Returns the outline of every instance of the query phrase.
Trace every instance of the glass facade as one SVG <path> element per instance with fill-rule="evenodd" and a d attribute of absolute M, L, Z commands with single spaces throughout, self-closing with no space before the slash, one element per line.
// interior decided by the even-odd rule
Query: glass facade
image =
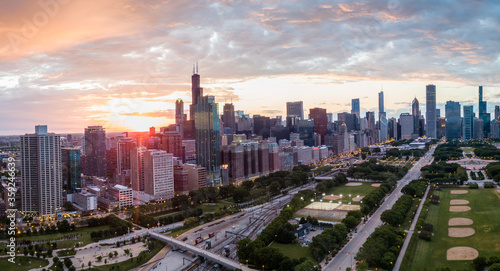
<path fill-rule="evenodd" d="M 459 102 L 449 101 L 448 100 L 445 106 L 446 124 L 446 138 L 449 139 L 460 139 L 461 137 L 461 122 L 460 111 L 461 107 Z"/>

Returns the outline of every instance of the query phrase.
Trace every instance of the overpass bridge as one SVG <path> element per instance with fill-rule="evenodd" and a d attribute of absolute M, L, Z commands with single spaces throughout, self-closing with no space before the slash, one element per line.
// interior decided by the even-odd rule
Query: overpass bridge
<path fill-rule="evenodd" d="M 186 250 L 206 259 L 217 263 L 227 268 L 234 270 L 239 269 L 243 271 L 249 271 L 256 270 L 248 267 L 238 262 L 232 260 L 223 256 L 219 255 L 209 251 L 192 245 L 168 236 L 155 232 L 149 231 L 147 234 L 151 237 L 159 240 L 173 245 L 182 249 L 182 250 Z"/>

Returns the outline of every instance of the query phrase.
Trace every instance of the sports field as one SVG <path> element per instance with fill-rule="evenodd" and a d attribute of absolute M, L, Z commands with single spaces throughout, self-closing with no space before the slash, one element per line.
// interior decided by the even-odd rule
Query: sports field
<path fill-rule="evenodd" d="M 500 247 L 499 243 L 500 237 L 500 195 L 495 189 L 458 189 L 467 191 L 469 193 L 451 193 L 454 189 L 445 189 L 433 192 L 440 197 L 440 205 L 429 204 L 428 212 L 425 222 L 434 225 L 434 235 L 430 241 L 418 239 L 408 250 L 410 257 L 407 264 L 403 265 L 401 270 L 421 271 L 426 270 L 439 270 L 444 267 L 448 267 L 452 270 L 473 270 L 471 264 L 473 260 L 459 260 L 459 258 L 474 258 L 478 255 L 487 258 L 500 255 Z M 455 206 L 471 207 L 458 210 Z M 458 199 L 462 203 L 469 203 L 462 205 L 456 205 Z"/>

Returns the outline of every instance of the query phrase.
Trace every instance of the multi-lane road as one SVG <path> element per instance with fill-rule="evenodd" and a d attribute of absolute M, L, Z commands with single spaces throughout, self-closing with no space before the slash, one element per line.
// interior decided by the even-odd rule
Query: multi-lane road
<path fill-rule="evenodd" d="M 354 234 L 352 239 L 349 242 L 334 258 L 331 262 L 324 266 L 323 270 L 345 270 L 349 267 L 353 267 L 355 260 L 354 258 L 366 240 L 376 228 L 382 224 L 380 216 L 385 210 L 390 209 L 397 200 L 397 199 L 403 195 L 401 192 L 402 188 L 411 181 L 420 177 L 422 167 L 431 163 L 433 158 L 432 155 L 434 152 L 437 145 L 435 145 L 418 161 L 414 165 L 400 181 L 398 181 L 397 186 L 393 192 L 385 198 L 385 200 L 375 213 L 371 216 L 365 224 L 360 224 L 358 227 L 358 232 Z"/>

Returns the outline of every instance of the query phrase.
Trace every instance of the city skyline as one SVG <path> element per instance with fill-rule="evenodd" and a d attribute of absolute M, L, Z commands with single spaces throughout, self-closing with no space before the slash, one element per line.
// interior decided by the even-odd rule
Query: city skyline
<path fill-rule="evenodd" d="M 48 8 L 35 2 L 18 1 L 7 5 L 0 12 L 5 19 L 0 38 L 4 41 L 0 47 L 0 92 L 4 94 L 0 113 L 3 117 L 0 127 L 0 135 L 20 135 L 31 131 L 35 124 L 48 124 L 54 133 L 81 133 L 86 126 L 103 126 L 108 131 L 145 131 L 151 126 L 166 126 L 175 122 L 175 102 L 179 97 L 185 102 L 184 109 L 188 115 L 191 102 L 191 69 L 197 61 L 204 95 L 213 95 L 219 104 L 232 101 L 234 108 L 251 115 L 286 116 L 286 102 L 303 101 L 304 110 L 319 107 L 330 113 L 350 112 L 352 99 L 359 98 L 361 115 L 368 111 L 378 112 L 377 93 L 384 90 L 386 117 L 397 117 L 402 113 L 410 112 L 411 101 L 416 97 L 425 109 L 425 85 L 436 84 L 436 106 L 444 111 L 445 103 L 450 100 L 478 108 L 477 86 L 484 86 L 484 100 L 488 102 L 487 112 L 492 113 L 500 100 L 498 88 L 499 77 L 494 72 L 499 69 L 497 21 L 495 15 L 500 6 L 495 2 L 462 3 L 460 8 L 470 13 L 465 16 L 456 16 L 444 3 L 420 4 L 405 1 L 358 3 L 352 1 L 329 6 L 318 3 L 245 3 L 237 6 L 226 2 L 200 3 L 141 4 L 136 1 L 110 1 L 105 3 L 73 1 Z M 431 25 L 425 23 L 431 18 L 442 23 Z M 39 14 L 44 14 L 48 19 L 41 22 Z"/>

